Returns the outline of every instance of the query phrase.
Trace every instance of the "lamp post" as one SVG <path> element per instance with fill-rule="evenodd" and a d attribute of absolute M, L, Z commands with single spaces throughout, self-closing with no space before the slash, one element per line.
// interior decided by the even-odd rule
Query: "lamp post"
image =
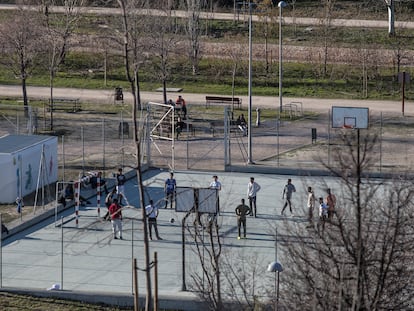
<path fill-rule="evenodd" d="M 249 164 L 253 164 L 252 155 L 252 3 L 250 2 L 248 3 L 249 7 L 249 55 L 248 82 L 248 96 L 249 100 L 248 111 L 248 156 L 247 163 Z"/>
<path fill-rule="evenodd" d="M 282 56 L 282 9 L 288 5 L 285 1 L 281 1 L 278 3 L 279 11 L 279 105 L 280 113 L 281 113 L 283 109 L 282 102 L 282 79 L 283 75 Z"/>
<path fill-rule="evenodd" d="M 275 311 L 278 310 L 279 294 L 279 273 L 283 271 L 283 269 L 282 265 L 278 262 L 277 251 L 277 228 L 275 228 L 275 261 L 271 262 L 268 267 L 266 271 L 275 273 L 275 288 L 276 296 L 275 307 Z M 277 271 L 277 276 L 276 274 Z"/>
<path fill-rule="evenodd" d="M 268 272 L 272 272 L 275 273 L 275 288 L 276 294 L 275 311 L 279 310 L 278 309 L 279 297 L 279 273 L 283 271 L 283 267 L 282 266 L 279 262 L 275 261 L 271 263 L 270 263 L 267 269 Z"/>

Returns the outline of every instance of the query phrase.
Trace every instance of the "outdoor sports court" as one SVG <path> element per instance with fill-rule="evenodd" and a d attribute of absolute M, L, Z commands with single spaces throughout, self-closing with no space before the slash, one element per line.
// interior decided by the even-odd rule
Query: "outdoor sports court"
<path fill-rule="evenodd" d="M 143 237 L 141 220 L 141 209 L 137 208 L 139 200 L 136 178 L 132 178 L 126 185 L 126 195 L 132 208 L 124 208 L 123 213 L 123 240 L 112 239 L 111 224 L 97 217 L 96 198 L 90 198 L 92 204 L 80 208 L 78 226 L 76 228 L 74 207 L 59 216 L 56 224 L 54 217 L 3 241 L 1 252 L 1 287 L 8 287 L 46 289 L 58 282 L 63 290 L 97 292 L 106 292 L 116 294 L 129 294 L 133 292 L 132 281 L 132 259 L 137 258 L 139 268 L 143 268 Z M 237 264 L 245 258 L 253 256 L 257 258 L 258 271 L 262 284 L 258 290 L 263 296 L 266 289 L 273 288 L 274 274 L 266 271 L 268 264 L 275 260 L 275 232 L 277 228 L 278 244 L 278 260 L 283 266 L 283 244 L 290 239 L 283 233 L 282 221 L 294 222 L 303 227 L 307 224 L 306 218 L 307 186 L 314 187 L 316 197 L 325 196 L 328 185 L 340 201 L 340 191 L 336 179 L 328 177 L 304 177 L 284 175 L 214 172 L 176 171 L 174 175 L 178 187 L 208 187 L 212 179 L 212 175 L 218 175 L 223 188 L 220 193 L 220 214 L 218 222 L 223 243 L 223 256 Z M 183 282 L 188 291 L 192 290 L 191 273 L 200 272 L 200 261 L 194 250 L 190 236 L 186 234 L 186 280 L 182 279 L 182 248 L 181 221 L 185 214 L 171 209 L 164 209 L 164 183 L 170 172 L 161 170 L 150 170 L 144 174 L 145 195 L 158 203 L 161 209 L 158 219 L 158 227 L 162 241 L 150 241 L 151 257 L 157 252 L 159 264 L 158 269 L 159 295 L 182 295 Z M 257 198 L 258 218 L 251 217 L 247 218 L 247 239 L 238 240 L 236 216 L 234 210 L 242 198 L 247 199 L 247 185 L 251 175 L 261 187 Z M 288 178 L 292 178 L 292 182 L 298 191 L 293 195 L 294 217 L 287 211 L 287 217 L 281 217 L 280 212 L 283 205 L 282 192 Z M 138 271 L 139 294 L 143 294 L 145 289 L 145 280 L 143 271 Z M 101 208 L 101 218 L 106 212 L 106 208 Z"/>

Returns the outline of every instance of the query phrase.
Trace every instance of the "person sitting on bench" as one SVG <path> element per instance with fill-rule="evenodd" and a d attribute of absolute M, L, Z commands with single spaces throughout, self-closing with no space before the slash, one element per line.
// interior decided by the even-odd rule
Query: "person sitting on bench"
<path fill-rule="evenodd" d="M 62 207 L 66 207 L 66 201 L 69 200 L 69 201 L 74 200 L 74 190 L 73 185 L 74 184 L 70 183 L 68 184 L 67 184 L 58 200 L 58 203 L 60 203 L 64 206 Z M 87 200 L 83 197 L 80 194 L 79 197 L 79 202 L 83 205 L 87 204 L 91 204 L 91 202 Z"/>
<path fill-rule="evenodd" d="M 236 124 L 242 132 L 243 134 L 243 136 L 247 136 L 247 124 L 243 114 L 241 114 L 236 121 Z"/>

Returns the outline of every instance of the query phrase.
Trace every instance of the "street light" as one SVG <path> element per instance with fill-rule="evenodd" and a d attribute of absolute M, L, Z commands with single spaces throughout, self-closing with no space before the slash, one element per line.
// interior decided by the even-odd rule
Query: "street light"
<path fill-rule="evenodd" d="M 248 80 L 248 96 L 249 100 L 248 111 L 248 156 L 247 163 L 249 164 L 253 164 L 252 155 L 252 7 L 253 3 L 250 2 L 248 3 L 249 7 L 249 57 Z"/>
<path fill-rule="evenodd" d="M 278 3 L 279 11 L 279 104 L 280 114 L 283 110 L 282 105 L 282 79 L 283 75 L 282 56 L 282 9 L 288 5 L 285 1 L 281 1 Z"/>
<path fill-rule="evenodd" d="M 283 271 L 283 267 L 282 266 L 279 262 L 275 261 L 271 262 L 273 263 L 270 263 L 267 269 L 268 273 L 269 272 L 277 273 L 277 278 L 275 273 L 275 286 L 276 294 L 275 311 L 278 310 L 279 294 L 279 273 Z"/>

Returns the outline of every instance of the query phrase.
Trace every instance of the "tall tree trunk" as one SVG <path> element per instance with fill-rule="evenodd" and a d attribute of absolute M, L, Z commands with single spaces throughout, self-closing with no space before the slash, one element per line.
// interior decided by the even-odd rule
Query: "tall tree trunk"
<path fill-rule="evenodd" d="M 150 261 L 150 254 L 148 236 L 148 228 L 146 216 L 144 191 L 142 175 L 141 164 L 141 142 L 143 135 L 144 130 L 142 126 L 140 132 L 137 120 L 137 112 L 141 106 L 139 86 L 139 78 L 137 68 L 134 74 L 134 81 L 131 82 L 131 86 L 133 90 L 133 103 L 132 110 L 133 120 L 134 142 L 136 150 L 136 167 L 137 181 L 139 189 L 139 194 L 143 225 L 144 244 L 145 264 L 146 286 L 146 290 L 147 294 L 146 297 L 145 310 L 152 310 L 152 293 L 151 284 Z"/>
<path fill-rule="evenodd" d="M 28 116 L 28 99 L 27 92 L 26 79 L 24 76 L 21 80 L 22 90 L 23 96 L 23 100 L 25 115 L 26 119 Z"/>

